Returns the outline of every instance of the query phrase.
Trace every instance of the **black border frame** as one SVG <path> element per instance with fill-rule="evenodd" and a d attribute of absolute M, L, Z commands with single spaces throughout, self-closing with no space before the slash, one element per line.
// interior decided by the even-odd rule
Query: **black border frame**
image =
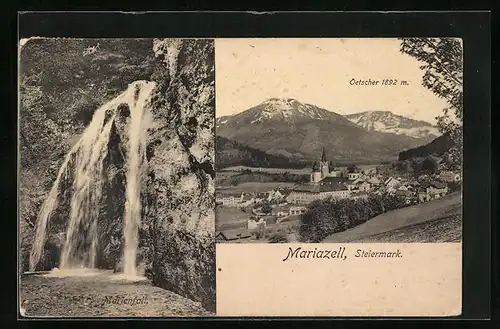
<path fill-rule="evenodd" d="M 113 12 L 22 12 L 18 14 L 18 38 L 35 36 L 56 37 L 196 37 L 200 38 L 233 37 L 438 37 L 461 37 L 464 44 L 464 107 L 473 109 L 464 113 L 464 125 L 463 256 L 463 302 L 462 315 L 457 319 L 488 319 L 491 314 L 491 185 L 491 136 L 490 132 L 491 122 L 491 30 L 490 13 L 486 11 L 456 12 L 279 12 L 267 13 L 235 12 L 147 12 L 135 13 Z M 183 320 L 286 319 L 292 320 L 331 319 L 381 319 L 381 317 L 249 317 L 245 318 L 227 317 L 209 318 L 146 318 L 142 319 Z M 382 319 L 446 319 L 435 317 L 390 317 Z M 98 318 L 84 318 L 88 320 L 103 320 Z M 112 318 L 111 320 L 122 320 L 126 318 Z"/>

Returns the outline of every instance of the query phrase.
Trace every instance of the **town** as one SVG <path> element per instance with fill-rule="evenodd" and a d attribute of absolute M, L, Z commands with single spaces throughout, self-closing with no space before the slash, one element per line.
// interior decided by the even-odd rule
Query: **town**
<path fill-rule="evenodd" d="M 309 170 L 309 182 L 291 185 L 283 184 L 274 188 L 270 188 L 265 191 L 239 191 L 218 189 L 216 194 L 217 234 L 217 241 L 234 243 L 265 242 L 277 243 L 282 242 L 298 242 L 297 230 L 301 223 L 301 217 L 308 209 L 308 205 L 315 200 L 323 200 L 328 198 L 339 199 L 352 199 L 367 198 L 371 195 L 391 194 L 403 197 L 407 205 L 412 205 L 440 198 L 449 193 L 451 189 L 460 189 L 461 173 L 447 170 L 443 159 L 435 156 L 430 156 L 422 160 L 423 167 L 430 167 L 434 170 L 417 175 L 406 175 L 395 170 L 390 170 L 390 165 L 336 167 L 327 158 L 324 148 L 321 157 L 321 161 L 315 162 Z M 232 175 L 237 175 L 240 171 L 222 171 L 219 175 L 226 177 Z"/>

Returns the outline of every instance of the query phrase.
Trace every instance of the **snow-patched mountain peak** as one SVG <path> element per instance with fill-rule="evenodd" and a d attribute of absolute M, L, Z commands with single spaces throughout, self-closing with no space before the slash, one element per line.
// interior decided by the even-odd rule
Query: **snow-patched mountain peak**
<path fill-rule="evenodd" d="M 292 98 L 272 98 L 267 100 L 255 107 L 249 110 L 254 116 L 254 117 L 251 123 L 261 122 L 268 119 L 284 119 L 284 121 L 292 121 L 296 119 L 304 119 L 323 120 L 328 118 L 330 113 L 326 110 L 317 107 L 313 105 L 304 103 Z"/>
<path fill-rule="evenodd" d="M 401 135 L 405 135 L 416 138 L 432 137 L 436 137 L 440 135 L 438 128 L 425 121 L 411 119 L 400 115 L 395 114 L 390 111 L 368 111 L 364 112 L 351 114 L 346 116 L 350 121 L 370 131 L 376 131 Z"/>

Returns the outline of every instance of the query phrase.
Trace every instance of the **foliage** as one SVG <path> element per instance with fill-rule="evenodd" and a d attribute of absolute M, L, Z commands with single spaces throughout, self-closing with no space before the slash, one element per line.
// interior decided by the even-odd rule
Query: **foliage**
<path fill-rule="evenodd" d="M 347 167 L 347 171 L 350 173 L 356 173 L 360 171 L 359 167 L 358 167 L 354 164 L 352 164 Z"/>
<path fill-rule="evenodd" d="M 281 232 L 276 232 L 268 238 L 268 242 L 271 243 L 284 243 L 288 242 L 288 240 L 285 234 Z"/>
<path fill-rule="evenodd" d="M 258 223 L 257 228 L 254 230 L 254 234 L 257 239 L 260 239 L 265 237 L 266 231 L 266 224 L 264 223 Z"/>
<path fill-rule="evenodd" d="M 343 231 L 363 223 L 379 214 L 406 206 L 404 197 L 396 195 L 384 194 L 382 195 L 371 195 L 366 199 L 360 199 L 356 200 L 350 199 L 335 199 L 331 198 L 323 200 L 318 200 L 311 203 L 308 210 L 302 217 L 302 221 L 299 232 L 302 240 L 313 242 L 320 242 L 331 234 Z"/>
<path fill-rule="evenodd" d="M 266 202 L 261 208 L 261 212 L 265 214 L 267 214 L 271 213 L 272 209 L 271 205 L 270 204 Z"/>
<path fill-rule="evenodd" d="M 228 139 L 221 136 L 216 136 L 216 145 L 217 169 L 220 169 L 232 166 L 237 166 L 239 165 L 253 167 L 282 168 L 291 168 L 302 169 L 307 164 L 302 161 L 294 160 L 282 155 L 275 155 L 269 154 L 261 150 L 250 147 Z"/>
<path fill-rule="evenodd" d="M 443 114 L 437 117 L 438 123 L 438 127 L 442 133 L 447 133 L 456 144 L 451 148 L 450 153 L 454 163 L 460 166 L 462 159 L 462 148 L 463 142 L 462 138 L 463 114 L 463 49 L 461 40 L 454 38 L 401 38 L 401 52 L 409 55 L 423 63 L 420 67 L 424 72 L 422 79 L 422 85 L 430 90 L 439 97 L 445 99 L 450 107 L 443 109 Z M 450 110 L 455 118 L 454 120 L 450 114 Z"/>
<path fill-rule="evenodd" d="M 456 182 L 452 181 L 454 182 L 449 182 L 448 181 L 447 186 L 449 190 L 449 194 L 450 193 L 462 190 L 461 189 L 461 184 L 460 182 Z"/>
<path fill-rule="evenodd" d="M 445 133 L 445 134 L 435 139 L 431 142 L 425 145 L 403 151 L 399 153 L 399 161 L 401 161 L 417 157 L 426 157 L 434 154 L 439 155 L 443 155 L 447 152 L 455 145 L 449 134 Z"/>

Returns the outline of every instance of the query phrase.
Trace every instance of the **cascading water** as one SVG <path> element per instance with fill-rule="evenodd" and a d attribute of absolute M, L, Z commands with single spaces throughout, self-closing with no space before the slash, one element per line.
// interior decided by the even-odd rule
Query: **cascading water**
<path fill-rule="evenodd" d="M 70 209 L 65 242 L 63 247 L 60 261 L 61 269 L 70 269 L 83 267 L 92 268 L 96 266 L 98 243 L 99 210 L 102 199 L 102 191 L 104 172 L 104 161 L 107 155 L 112 124 L 115 120 L 119 106 L 126 103 L 130 110 L 130 121 L 127 125 L 129 143 L 126 164 L 126 196 L 124 220 L 124 275 L 129 276 L 136 276 L 136 258 L 138 243 L 138 229 L 140 224 L 141 206 L 140 200 L 141 178 L 145 156 L 145 145 L 150 118 L 148 110 L 148 100 L 155 85 L 155 82 L 138 81 L 129 85 L 128 89 L 123 93 L 97 110 L 94 114 L 91 122 L 78 141 L 67 154 L 49 194 L 39 213 L 36 234 L 30 257 L 30 270 L 34 270 L 39 262 L 45 245 L 47 224 L 60 201 L 60 186 L 63 181 L 71 180 L 71 194 Z"/>
<path fill-rule="evenodd" d="M 127 163 L 127 180 L 124 225 L 124 236 L 125 240 L 124 257 L 124 274 L 127 276 L 136 276 L 136 258 L 138 243 L 138 228 L 140 224 L 141 214 L 140 189 L 140 183 L 142 171 L 141 169 L 146 156 L 145 151 L 145 147 L 147 136 L 147 129 L 150 119 L 149 114 L 146 110 L 146 102 L 153 87 L 152 83 L 147 93 L 141 91 L 140 87 L 136 85 L 134 92 L 134 110 L 131 111 L 131 121 L 129 129 L 129 138 L 130 146 L 129 155 Z"/>

